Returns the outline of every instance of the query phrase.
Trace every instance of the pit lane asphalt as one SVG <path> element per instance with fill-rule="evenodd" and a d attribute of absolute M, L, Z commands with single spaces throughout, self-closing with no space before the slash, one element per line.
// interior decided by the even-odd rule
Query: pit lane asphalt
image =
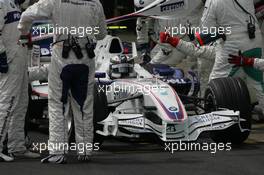
<path fill-rule="evenodd" d="M 21 159 L 11 163 L 0 163 L 0 175 L 68 175 L 86 174 L 113 175 L 126 175 L 149 174 L 153 175 L 157 174 L 168 175 L 180 174 L 211 175 L 263 175 L 264 171 L 264 124 L 255 124 L 251 135 L 244 145 L 234 148 L 230 151 L 218 151 L 215 155 L 207 151 L 202 152 L 196 151 L 191 151 L 175 152 L 174 154 L 164 151 L 164 147 L 157 144 L 150 143 L 127 142 L 111 139 L 106 141 L 101 148 L 102 150 L 96 154 L 90 163 L 80 163 L 75 159 L 74 154 L 70 154 L 67 165 L 63 165 L 41 164 L 39 160 L 29 160 Z M 31 136 L 35 143 L 40 142 L 47 141 L 48 135 L 35 131 L 30 133 Z M 199 142 L 210 141 L 208 138 L 199 140 Z"/>

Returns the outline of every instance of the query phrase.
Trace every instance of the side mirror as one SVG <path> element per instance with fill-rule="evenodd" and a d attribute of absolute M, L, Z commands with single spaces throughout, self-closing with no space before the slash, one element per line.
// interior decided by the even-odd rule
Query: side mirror
<path fill-rule="evenodd" d="M 155 72 L 159 74 L 161 76 L 165 77 L 172 76 L 175 72 L 175 70 L 171 68 L 154 68 L 154 71 L 152 72 Z"/>

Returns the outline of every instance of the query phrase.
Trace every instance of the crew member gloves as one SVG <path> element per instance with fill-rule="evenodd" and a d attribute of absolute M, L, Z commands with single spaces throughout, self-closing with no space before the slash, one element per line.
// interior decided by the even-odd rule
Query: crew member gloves
<path fill-rule="evenodd" d="M 233 64 L 237 66 L 253 66 L 255 61 L 255 58 L 250 58 L 244 57 L 241 55 L 235 56 L 237 55 L 229 55 L 230 57 L 228 60 L 230 64 Z"/>
<path fill-rule="evenodd" d="M 160 32 L 160 42 L 163 43 L 168 43 L 174 47 L 177 47 L 178 43 L 179 45 L 180 38 L 176 37 L 172 37 L 168 34 L 170 33 L 162 32 Z"/>
<path fill-rule="evenodd" d="M 7 73 L 8 72 L 8 68 L 7 57 L 6 52 L 4 52 L 0 54 L 0 73 Z"/>

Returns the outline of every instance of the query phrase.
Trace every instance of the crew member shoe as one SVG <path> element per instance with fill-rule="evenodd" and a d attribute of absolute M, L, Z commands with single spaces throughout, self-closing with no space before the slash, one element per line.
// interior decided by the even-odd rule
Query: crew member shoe
<path fill-rule="evenodd" d="M 63 155 L 50 155 L 47 157 L 41 160 L 41 163 L 47 163 L 62 164 L 66 164 L 67 162 L 66 156 L 62 154 Z"/>
<path fill-rule="evenodd" d="M 14 158 L 24 158 L 33 159 L 40 158 L 40 154 L 32 152 L 28 150 L 25 151 L 18 152 L 14 152 L 9 155 Z"/>
<path fill-rule="evenodd" d="M 6 155 L 2 153 L 0 153 L 0 162 L 10 162 L 14 161 L 14 158 Z"/>
<path fill-rule="evenodd" d="M 78 161 L 83 162 L 87 162 L 91 161 L 92 155 L 93 154 L 88 154 L 84 155 L 78 155 L 78 159 L 77 157 Z"/>

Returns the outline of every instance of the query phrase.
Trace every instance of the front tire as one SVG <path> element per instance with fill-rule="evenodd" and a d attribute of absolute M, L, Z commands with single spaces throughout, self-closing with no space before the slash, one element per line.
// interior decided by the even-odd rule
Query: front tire
<path fill-rule="evenodd" d="M 247 86 L 243 80 L 239 78 L 233 78 L 230 77 L 226 78 L 220 78 L 212 80 L 209 84 L 205 92 L 205 98 L 207 101 L 205 105 L 206 112 L 211 112 L 219 109 L 220 108 L 225 108 L 236 111 L 240 111 L 240 118 L 245 119 L 245 121 L 241 121 L 240 124 L 243 129 L 251 130 L 251 113 L 252 109 L 251 104 L 249 93 Z M 244 142 L 248 137 L 251 131 L 246 131 L 242 132 L 238 124 L 236 124 L 224 130 L 215 131 L 211 132 L 211 137 L 214 141 L 218 143 L 220 142 L 225 143 L 240 144 Z"/>

